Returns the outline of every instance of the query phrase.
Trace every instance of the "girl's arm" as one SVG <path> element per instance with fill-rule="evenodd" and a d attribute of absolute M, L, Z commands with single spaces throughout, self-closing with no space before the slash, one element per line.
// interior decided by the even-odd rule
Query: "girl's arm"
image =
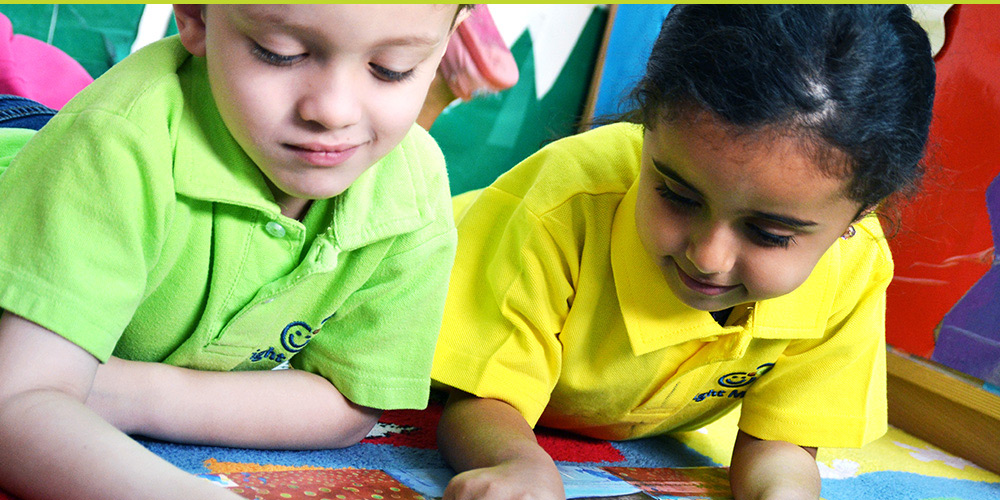
<path fill-rule="evenodd" d="M 531 428 L 515 408 L 502 401 L 480 398 L 454 390 L 446 405 L 438 429 L 438 446 L 445 459 L 459 474 L 452 479 L 444 493 L 444 500 L 461 500 L 472 499 L 495 500 L 528 498 L 537 499 L 564 499 L 565 495 L 561 477 L 552 459 L 539 445 Z"/>
<path fill-rule="evenodd" d="M 81 499 L 146 498 L 239 499 L 234 493 L 183 472 L 149 451 L 93 413 L 84 404 L 99 362 L 83 349 L 42 327 L 13 314 L 3 312 L 0 316 L 0 398 L 0 482 L 0 488 L 26 500 L 34 498 L 76 498 Z"/>
<path fill-rule="evenodd" d="M 740 429 L 736 439 L 730 469 L 730 481 L 735 500 L 792 499 L 819 499 L 821 483 L 818 469 L 815 459 L 817 448 L 803 447 L 787 442 L 762 440 L 745 433 Z"/>
<path fill-rule="evenodd" d="M 99 368 L 87 405 L 122 431 L 169 441 L 223 446 L 280 449 L 303 449 L 336 448 L 352 445 L 364 438 L 377 422 L 381 411 L 356 405 L 348 400 L 327 380 L 317 375 L 300 370 L 217 372 L 188 369 L 159 363 L 137 362 L 113 358 Z"/>

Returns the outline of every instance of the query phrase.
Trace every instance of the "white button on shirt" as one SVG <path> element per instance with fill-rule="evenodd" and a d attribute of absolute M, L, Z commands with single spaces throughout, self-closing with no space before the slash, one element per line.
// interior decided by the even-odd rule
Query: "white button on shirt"
<path fill-rule="evenodd" d="M 272 236 L 277 238 L 281 238 L 285 236 L 286 232 L 285 228 L 279 223 L 274 221 L 269 221 L 265 226 L 266 232 Z"/>

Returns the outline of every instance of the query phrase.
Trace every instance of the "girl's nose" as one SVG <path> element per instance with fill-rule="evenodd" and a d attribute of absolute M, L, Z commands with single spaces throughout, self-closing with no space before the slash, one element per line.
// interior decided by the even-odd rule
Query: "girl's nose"
<path fill-rule="evenodd" d="M 338 129 L 348 127 L 360 122 L 362 114 L 361 95 L 352 79 L 343 75 L 334 75 L 323 81 L 318 81 L 309 86 L 298 102 L 298 115 L 305 121 L 318 124 L 326 129 Z"/>
<path fill-rule="evenodd" d="M 706 275 L 722 274 L 730 271 L 735 266 L 737 251 L 737 243 L 731 232 L 724 227 L 713 226 L 692 234 L 689 238 L 685 254 L 688 260 L 696 267 L 698 271 Z"/>

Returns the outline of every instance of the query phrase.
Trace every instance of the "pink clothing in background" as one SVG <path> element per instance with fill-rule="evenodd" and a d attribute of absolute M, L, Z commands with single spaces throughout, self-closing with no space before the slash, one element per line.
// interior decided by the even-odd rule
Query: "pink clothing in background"
<path fill-rule="evenodd" d="M 30 37 L 13 33 L 11 22 L 6 16 L 0 13 L 0 93 L 16 95 L 32 99 L 54 109 L 59 109 L 77 93 L 94 80 L 78 62 L 56 47 Z"/>

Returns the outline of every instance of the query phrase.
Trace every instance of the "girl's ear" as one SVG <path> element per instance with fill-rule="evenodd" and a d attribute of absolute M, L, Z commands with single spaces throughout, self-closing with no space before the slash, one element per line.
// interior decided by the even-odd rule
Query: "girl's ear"
<path fill-rule="evenodd" d="M 206 52 L 205 42 L 206 36 L 206 28 L 203 13 L 203 5 L 195 4 L 174 4 L 173 9 L 180 39 L 185 48 L 194 56 L 204 57 Z"/>
<path fill-rule="evenodd" d="M 869 215 L 876 211 L 877 206 L 873 205 L 863 209 L 859 213 L 853 222 L 858 222 Z"/>

